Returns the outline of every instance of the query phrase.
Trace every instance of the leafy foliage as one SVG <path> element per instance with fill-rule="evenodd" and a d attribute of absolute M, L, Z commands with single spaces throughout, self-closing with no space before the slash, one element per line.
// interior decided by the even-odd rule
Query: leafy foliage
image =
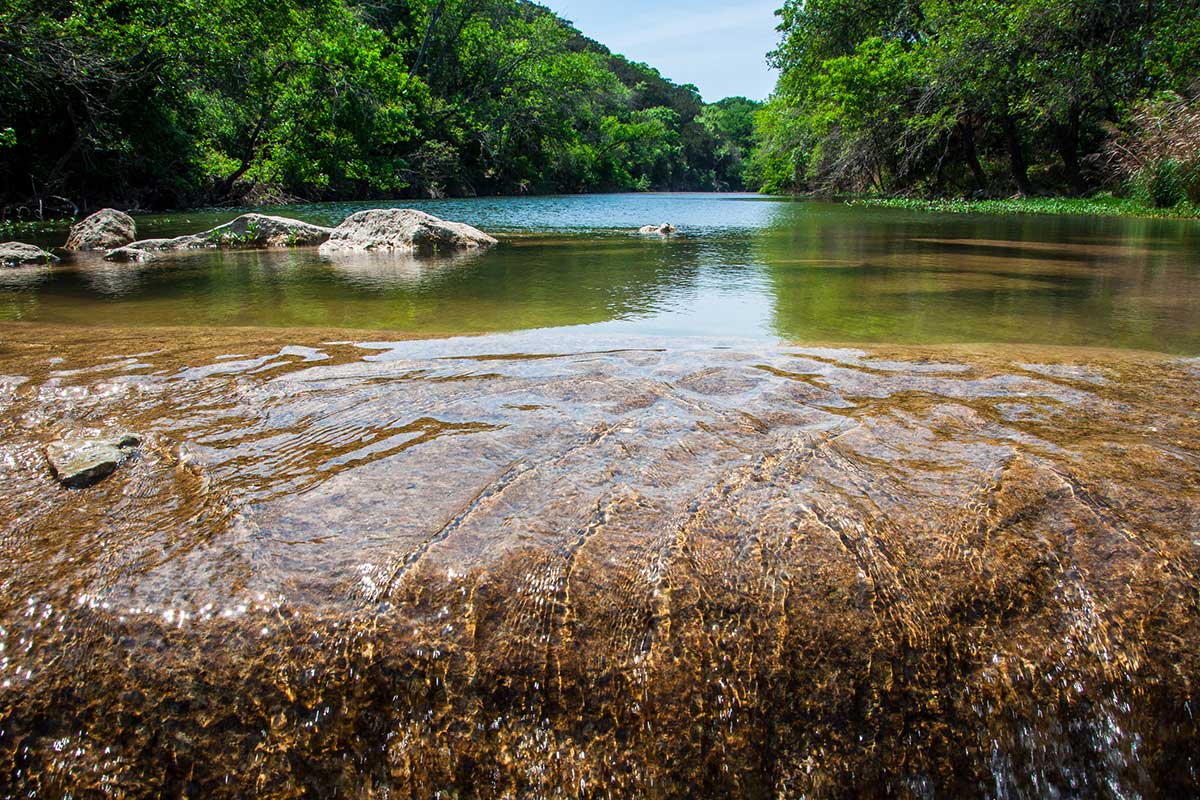
<path fill-rule="evenodd" d="M 708 108 L 694 86 L 676 86 L 651 68 L 611 53 L 541 7 L 521 0 L 274 0 L 266 5 L 243 0 L 0 0 L 0 194 L 11 207 L 32 203 L 61 212 L 108 203 L 157 207 L 286 200 L 642 189 L 740 189 L 755 104 L 739 98 Z"/>
<path fill-rule="evenodd" d="M 1183 92 L 1200 71 L 1200 0 L 853 0 L 786 0 L 779 13 L 782 41 L 770 59 L 782 71 L 775 96 L 757 118 L 757 146 L 749 175 L 754 183 L 768 190 L 930 195 L 1036 193 L 1086 194 L 1121 174 L 1101 156 L 1113 132 L 1146 130 L 1136 116 L 1158 92 Z M 1144 177 L 1168 200 L 1179 171 L 1162 160 Z"/>

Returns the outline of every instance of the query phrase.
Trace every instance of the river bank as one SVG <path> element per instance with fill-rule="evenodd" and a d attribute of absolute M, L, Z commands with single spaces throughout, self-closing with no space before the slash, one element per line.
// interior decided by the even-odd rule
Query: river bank
<path fill-rule="evenodd" d="M 1071 215 L 1163 219 L 1200 219 L 1200 206 L 1185 204 L 1169 208 L 1158 208 L 1131 198 L 1122 198 L 1105 194 L 1087 198 L 1061 197 L 1024 197 L 972 200 L 953 198 L 856 198 L 848 201 L 851 205 L 867 208 L 886 208 L 922 211 L 941 214 L 1010 214 Z"/>
<path fill-rule="evenodd" d="M 1121 791 L 1188 794 L 1196 790 L 1194 680 L 1200 672 L 1196 529 L 1200 529 L 1200 439 L 1192 391 L 1200 372 L 1196 360 L 1073 349 L 734 348 L 684 340 L 526 334 L 371 343 L 342 331 L 104 331 L 3 325 L 0 538 L 5 564 L 0 756 L 9 785 L 43 793 L 201 794 L 207 796 L 395 793 L 554 797 L 584 792 L 669 796 L 687 792 L 780 795 L 1015 793 Z M 63 491 L 49 477 L 39 449 L 69 428 L 136 429 L 145 440 L 139 456 L 93 490 Z"/>

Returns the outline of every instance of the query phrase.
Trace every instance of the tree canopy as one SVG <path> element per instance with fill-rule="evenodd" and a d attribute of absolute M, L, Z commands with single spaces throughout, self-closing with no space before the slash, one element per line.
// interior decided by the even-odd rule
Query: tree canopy
<path fill-rule="evenodd" d="M 720 190 L 741 188 L 743 163 L 751 146 L 751 117 L 758 104 L 738 99 L 707 107 L 695 87 L 675 85 L 648 65 L 633 63 L 589 40 L 545 8 L 520 0 L 234 0 L 0 0 L 0 191 L 10 207 L 38 203 L 72 207 L 114 202 L 151 208 L 280 200 L 631 190 Z"/>
<path fill-rule="evenodd" d="M 0 196 L 6 214 L 46 207 L 59 212 L 111 203 L 145 208 L 387 197 L 646 190 L 733 190 L 938 196 L 1128 192 L 1160 207 L 1200 196 L 1200 0 L 785 0 L 778 14 L 780 43 L 768 57 L 781 73 L 775 93 L 765 105 L 740 97 L 706 105 L 695 86 L 674 84 L 649 65 L 633 62 L 585 37 L 547 9 L 526 0 L 214 0 L 0 0 Z"/>
<path fill-rule="evenodd" d="M 935 194 L 1036 192 L 1083 193 L 1100 188 L 1136 188 L 1141 176 L 1113 168 L 1105 148 L 1157 104 L 1184 102 L 1200 90 L 1200 0 L 786 0 L 779 14 L 780 45 L 770 58 L 781 71 L 777 91 L 757 121 L 758 146 L 751 169 L 753 181 L 769 190 Z"/>

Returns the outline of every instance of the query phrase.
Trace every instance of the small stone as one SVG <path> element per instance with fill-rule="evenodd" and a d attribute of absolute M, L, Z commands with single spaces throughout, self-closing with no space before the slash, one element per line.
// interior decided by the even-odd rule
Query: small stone
<path fill-rule="evenodd" d="M 78 489 L 94 485 L 110 475 L 131 456 L 141 442 L 140 436 L 130 433 L 124 433 L 113 436 L 90 438 L 76 438 L 60 440 L 49 445 L 46 449 L 46 456 L 55 477 L 66 487 Z"/>

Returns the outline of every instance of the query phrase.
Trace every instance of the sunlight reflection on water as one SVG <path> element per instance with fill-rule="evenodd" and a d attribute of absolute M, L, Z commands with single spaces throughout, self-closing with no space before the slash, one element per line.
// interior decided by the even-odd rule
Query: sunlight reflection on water
<path fill-rule="evenodd" d="M 395 256 L 321 258 L 315 250 L 192 253 L 147 265 L 114 265 L 86 255 L 58 268 L 0 274 L 0 319 L 69 324 L 315 327 L 388 330 L 403 334 L 446 335 L 580 327 L 602 333 L 744 338 L 811 343 L 944 343 L 995 342 L 1122 347 L 1174 353 L 1200 353 L 1200 224 L 1190 220 L 1142 220 L 1077 217 L 940 215 L 777 200 L 745 195 L 617 195 L 428 201 L 408 204 L 499 233 L 503 244 L 489 253 L 430 259 Z M 222 210 L 141 219 L 143 236 L 193 232 L 227 220 L 236 212 Z M 267 210 L 330 224 L 367 204 L 329 204 Z M 645 220 L 674 221 L 683 233 L 668 240 L 631 234 Z"/>

